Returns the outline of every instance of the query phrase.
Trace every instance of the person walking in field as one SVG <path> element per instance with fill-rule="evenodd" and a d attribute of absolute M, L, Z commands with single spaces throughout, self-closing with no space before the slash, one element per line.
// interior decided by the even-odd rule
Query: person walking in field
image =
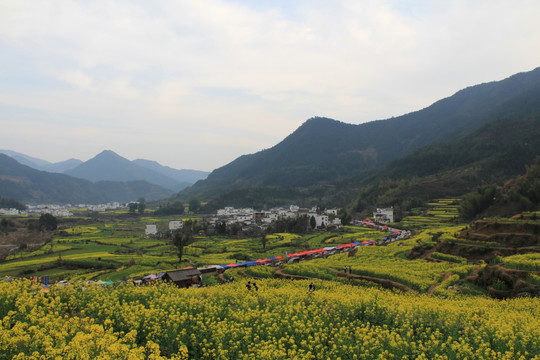
<path fill-rule="evenodd" d="M 258 287 L 254 281 L 252 284 L 252 285 L 256 292 L 257 290 L 258 292 Z"/>
<path fill-rule="evenodd" d="M 247 290 L 250 291 L 251 289 L 251 283 L 249 280 L 246 285 Z"/>

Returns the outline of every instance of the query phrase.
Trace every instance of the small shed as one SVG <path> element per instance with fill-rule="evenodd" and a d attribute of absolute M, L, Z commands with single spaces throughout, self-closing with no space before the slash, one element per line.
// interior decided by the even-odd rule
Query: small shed
<path fill-rule="evenodd" d="M 189 287 L 193 285 L 200 285 L 201 281 L 201 273 L 198 269 L 194 268 L 187 268 L 178 270 L 168 271 L 163 275 L 162 279 L 165 281 L 169 281 L 175 284 L 180 287 Z"/>

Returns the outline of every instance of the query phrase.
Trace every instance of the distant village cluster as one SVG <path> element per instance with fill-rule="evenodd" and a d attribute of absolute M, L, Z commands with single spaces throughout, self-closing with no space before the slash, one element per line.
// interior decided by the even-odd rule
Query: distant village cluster
<path fill-rule="evenodd" d="M 334 226 L 338 227 L 342 225 L 340 220 L 337 216 L 337 209 L 327 209 L 321 212 L 318 211 L 317 207 L 307 208 L 301 208 L 295 205 L 292 205 L 287 208 L 274 208 L 267 211 L 256 211 L 251 208 L 236 209 L 233 207 L 228 207 L 218 210 L 216 216 L 212 216 L 208 220 L 210 224 L 215 224 L 219 222 L 224 222 L 229 225 L 236 223 L 244 225 L 250 225 L 255 224 L 268 225 L 279 219 L 295 218 L 302 216 L 307 216 L 315 219 L 316 228 L 324 228 Z"/>
<path fill-rule="evenodd" d="M 280 207 L 271 209 L 267 211 L 257 211 L 251 208 L 245 208 L 237 209 L 233 207 L 227 207 L 217 210 L 217 213 L 206 218 L 209 230 L 214 229 L 220 224 L 227 226 L 238 225 L 243 231 L 247 231 L 255 229 L 260 229 L 264 230 L 274 222 L 283 219 L 293 219 L 303 216 L 307 216 L 309 220 L 314 222 L 314 228 L 319 229 L 338 228 L 342 226 L 341 220 L 337 217 L 338 213 L 337 209 L 326 209 L 320 212 L 317 207 L 307 208 L 301 208 L 293 204 L 287 208 Z M 145 231 L 146 236 L 153 236 L 159 234 L 159 230 L 156 224 L 147 224 Z M 178 229 L 182 229 L 183 225 L 181 220 L 169 221 L 169 231 L 172 232 Z"/>
<path fill-rule="evenodd" d="M 128 204 L 121 204 L 117 202 L 94 205 L 83 204 L 73 205 L 69 204 L 61 205 L 51 204 L 31 205 L 27 205 L 27 210 L 20 210 L 13 208 L 8 209 L 0 208 L 0 215 L 40 215 L 48 213 L 56 217 L 68 217 L 74 215 L 71 209 L 86 209 L 90 211 L 98 211 L 98 212 L 110 210 L 122 209 L 127 208 Z"/>

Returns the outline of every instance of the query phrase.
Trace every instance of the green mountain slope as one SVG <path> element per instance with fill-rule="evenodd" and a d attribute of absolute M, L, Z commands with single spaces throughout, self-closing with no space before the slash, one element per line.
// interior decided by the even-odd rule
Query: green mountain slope
<path fill-rule="evenodd" d="M 540 155 L 540 115 L 515 119 L 504 119 L 485 125 L 473 133 L 451 142 L 427 146 L 402 159 L 394 161 L 385 167 L 362 178 L 349 179 L 343 186 L 347 187 L 355 184 L 358 190 L 354 211 L 366 211 L 376 206 L 397 206 L 398 211 L 405 211 L 433 198 L 455 196 L 461 196 L 469 192 L 475 191 L 477 187 L 487 183 L 492 183 L 502 185 L 507 181 L 525 172 L 526 166 L 534 162 L 535 158 Z"/>
<path fill-rule="evenodd" d="M 392 161 L 403 157 L 425 145 L 451 141 L 474 131 L 484 124 L 506 117 L 520 117 L 540 111 L 540 67 L 530 72 L 518 74 L 501 81 L 478 85 L 462 90 L 450 97 L 439 101 L 425 109 L 395 118 L 356 125 L 347 124 L 326 118 L 314 118 L 309 120 L 281 142 L 270 149 L 250 155 L 244 155 L 227 165 L 213 171 L 206 180 L 200 181 L 180 194 L 182 198 L 196 197 L 207 200 L 234 190 L 262 187 L 275 187 L 287 189 L 298 189 L 329 184 L 382 167 Z"/>

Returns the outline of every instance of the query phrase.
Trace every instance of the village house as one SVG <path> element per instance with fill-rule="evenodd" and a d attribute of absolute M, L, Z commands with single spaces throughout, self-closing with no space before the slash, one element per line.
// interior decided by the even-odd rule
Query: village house
<path fill-rule="evenodd" d="M 156 224 L 146 224 L 146 227 L 145 232 L 146 236 L 154 236 L 158 234 L 158 229 Z"/>
<path fill-rule="evenodd" d="M 391 208 L 377 208 L 376 212 L 373 213 L 373 217 L 375 222 L 378 223 L 389 223 L 394 221 L 393 207 L 389 207 Z"/>
<path fill-rule="evenodd" d="M 313 217 L 315 219 L 316 225 L 317 228 L 329 226 L 329 219 L 328 215 L 313 213 L 315 212 L 311 212 L 307 214 L 309 218 Z"/>
<path fill-rule="evenodd" d="M 233 207 L 227 207 L 217 210 L 217 214 L 208 219 L 209 223 L 214 226 L 219 223 L 224 223 L 228 225 L 236 224 L 240 224 L 246 228 L 257 227 L 263 229 L 267 228 L 271 223 L 281 219 L 294 218 L 302 216 L 314 217 L 317 228 L 324 228 L 330 226 L 341 226 L 341 222 L 339 218 L 334 218 L 337 214 L 337 209 L 332 209 L 328 210 L 323 213 L 319 213 L 317 207 L 307 208 L 301 208 L 295 205 L 285 208 L 274 208 L 267 210 L 256 211 L 250 208 L 236 209 Z"/>
<path fill-rule="evenodd" d="M 169 230 L 172 232 L 183 228 L 183 224 L 182 220 L 171 220 L 169 223 Z"/>

